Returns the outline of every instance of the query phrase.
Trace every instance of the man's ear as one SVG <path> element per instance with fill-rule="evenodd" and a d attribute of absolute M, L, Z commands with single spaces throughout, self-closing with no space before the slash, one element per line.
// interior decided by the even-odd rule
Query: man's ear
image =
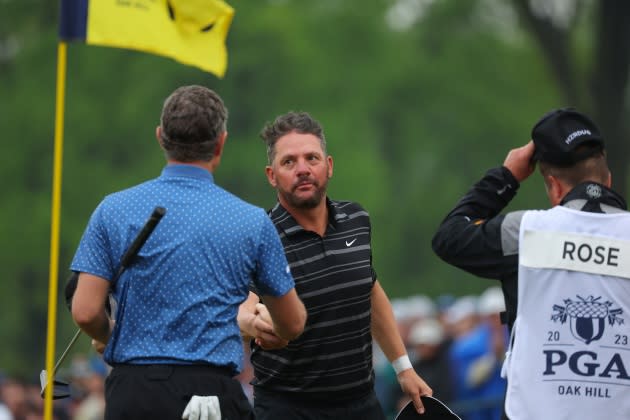
<path fill-rule="evenodd" d="M 559 179 L 552 175 L 547 175 L 545 181 L 546 181 L 548 197 L 552 206 L 555 206 L 559 204 L 567 193 L 569 192 L 570 188 L 566 185 Z"/>
<path fill-rule="evenodd" d="M 214 154 L 215 157 L 220 157 L 223 151 L 226 139 L 227 139 L 227 131 L 224 131 L 224 132 L 220 134 L 217 143 L 215 147 Z"/>
<path fill-rule="evenodd" d="M 327 159 L 328 163 L 328 178 L 331 178 L 333 174 L 333 160 L 332 156 L 328 155 L 326 159 Z"/>
<path fill-rule="evenodd" d="M 161 127 L 162 126 L 158 125 L 155 130 L 155 135 L 158 142 L 161 147 L 162 147 L 161 131 Z"/>
<path fill-rule="evenodd" d="M 275 188 L 277 187 L 277 183 L 274 171 L 273 170 L 272 166 L 269 165 L 265 167 L 265 171 L 268 181 L 271 186 Z"/>

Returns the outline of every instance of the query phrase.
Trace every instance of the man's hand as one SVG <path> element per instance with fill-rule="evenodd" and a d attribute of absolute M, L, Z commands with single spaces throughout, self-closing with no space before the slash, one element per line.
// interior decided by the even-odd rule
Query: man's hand
<path fill-rule="evenodd" d="M 107 345 L 107 343 L 102 342 L 92 338 L 91 343 L 92 347 L 94 348 L 96 352 L 102 355 L 103 355 L 105 349 Z M 111 335 L 115 325 L 115 320 L 109 319 L 109 332 L 108 337 L 111 337 Z"/>
<path fill-rule="evenodd" d="M 415 409 L 419 414 L 423 414 L 425 410 L 421 400 L 420 396 L 432 396 L 433 392 L 431 388 L 427 385 L 423 379 L 416 373 L 414 369 L 406 369 L 398 374 L 397 378 L 402 390 L 413 402 Z"/>
<path fill-rule="evenodd" d="M 282 348 L 288 346 L 288 341 L 277 336 L 273 329 L 273 322 L 267 308 L 264 304 L 258 303 L 255 310 L 256 317 L 254 321 L 254 326 L 256 330 L 255 338 L 255 342 L 265 350 L 270 350 Z"/>
<path fill-rule="evenodd" d="M 102 355 L 103 355 L 104 351 L 106 347 L 106 344 L 94 339 L 92 339 L 91 342 L 92 347 L 94 348 L 96 352 Z"/>
<path fill-rule="evenodd" d="M 182 415 L 182 419 L 187 420 L 221 420 L 221 412 L 218 397 L 216 396 L 198 396 L 194 395 L 189 401 Z"/>
<path fill-rule="evenodd" d="M 250 291 L 248 298 L 240 305 L 237 317 L 237 319 L 243 340 L 249 340 L 254 339 L 257 344 L 266 350 L 278 349 L 286 346 L 288 341 L 280 337 L 275 333 L 273 321 L 267 307 L 261 303 L 259 297 Z"/>
<path fill-rule="evenodd" d="M 534 172 L 535 164 L 532 160 L 535 149 L 534 143 L 530 140 L 526 145 L 512 150 L 510 151 L 504 161 L 503 166 L 507 168 L 520 183 L 530 176 Z"/>

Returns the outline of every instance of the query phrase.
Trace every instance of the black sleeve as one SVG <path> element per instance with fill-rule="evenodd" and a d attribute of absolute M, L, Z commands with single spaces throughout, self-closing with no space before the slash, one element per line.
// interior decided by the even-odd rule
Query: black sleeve
<path fill-rule="evenodd" d="M 65 286 L 64 291 L 65 302 L 68 310 L 71 311 L 72 304 L 72 300 L 77 287 L 78 281 L 79 272 L 72 271 L 68 279 Z"/>
<path fill-rule="evenodd" d="M 513 234 L 511 243 L 501 236 L 505 233 L 506 216 L 499 214 L 514 197 L 520 184 L 505 166 L 489 170 L 482 179 L 475 184 L 457 204 L 441 223 L 432 240 L 432 246 L 435 253 L 446 262 L 478 276 L 501 280 L 508 278 L 515 278 L 518 265 L 517 248 L 514 243 L 518 236 Z"/>

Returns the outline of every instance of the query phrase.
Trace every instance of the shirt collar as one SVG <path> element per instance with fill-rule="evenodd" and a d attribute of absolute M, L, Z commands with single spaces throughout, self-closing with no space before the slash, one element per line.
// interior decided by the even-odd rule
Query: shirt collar
<path fill-rule="evenodd" d="M 203 168 L 194 165 L 186 164 L 169 164 L 163 168 L 161 175 L 163 177 L 185 177 L 198 179 L 203 180 L 208 180 L 214 183 L 213 174 L 207 170 Z"/>
<path fill-rule="evenodd" d="M 269 212 L 270 217 L 274 220 L 274 224 L 287 235 L 292 235 L 305 230 L 299 225 L 290 213 L 278 202 Z M 328 224 L 327 231 L 330 229 L 337 230 L 337 221 L 348 218 L 347 214 L 339 210 L 337 202 L 326 197 L 326 203 L 328 210 Z"/>
<path fill-rule="evenodd" d="M 560 204 L 564 206 L 575 208 L 579 210 L 599 213 L 604 212 L 602 206 L 609 206 L 627 211 L 627 205 L 625 201 L 619 194 L 603 185 L 595 182 L 584 182 L 575 187 L 565 196 Z"/>

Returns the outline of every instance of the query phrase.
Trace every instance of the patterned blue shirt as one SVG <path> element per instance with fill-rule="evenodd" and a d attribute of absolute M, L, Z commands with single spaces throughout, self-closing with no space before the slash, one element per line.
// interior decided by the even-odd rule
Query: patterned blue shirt
<path fill-rule="evenodd" d="M 123 363 L 140 364 L 159 363 L 182 364 L 205 363 L 229 367 L 236 373 L 242 369 L 243 347 L 236 319 L 239 304 L 247 297 L 249 281 L 253 281 L 263 295 L 282 296 L 295 286 L 277 231 L 264 210 L 247 203 L 216 185 L 210 172 L 193 165 L 166 165 L 160 177 L 107 196 L 93 212 L 71 265 L 71 270 L 89 273 L 112 281 L 122 257 L 157 205 L 166 208 L 166 213 L 138 254 L 113 287 L 113 294 L 118 303 L 115 329 L 103 355 L 109 364 Z"/>

